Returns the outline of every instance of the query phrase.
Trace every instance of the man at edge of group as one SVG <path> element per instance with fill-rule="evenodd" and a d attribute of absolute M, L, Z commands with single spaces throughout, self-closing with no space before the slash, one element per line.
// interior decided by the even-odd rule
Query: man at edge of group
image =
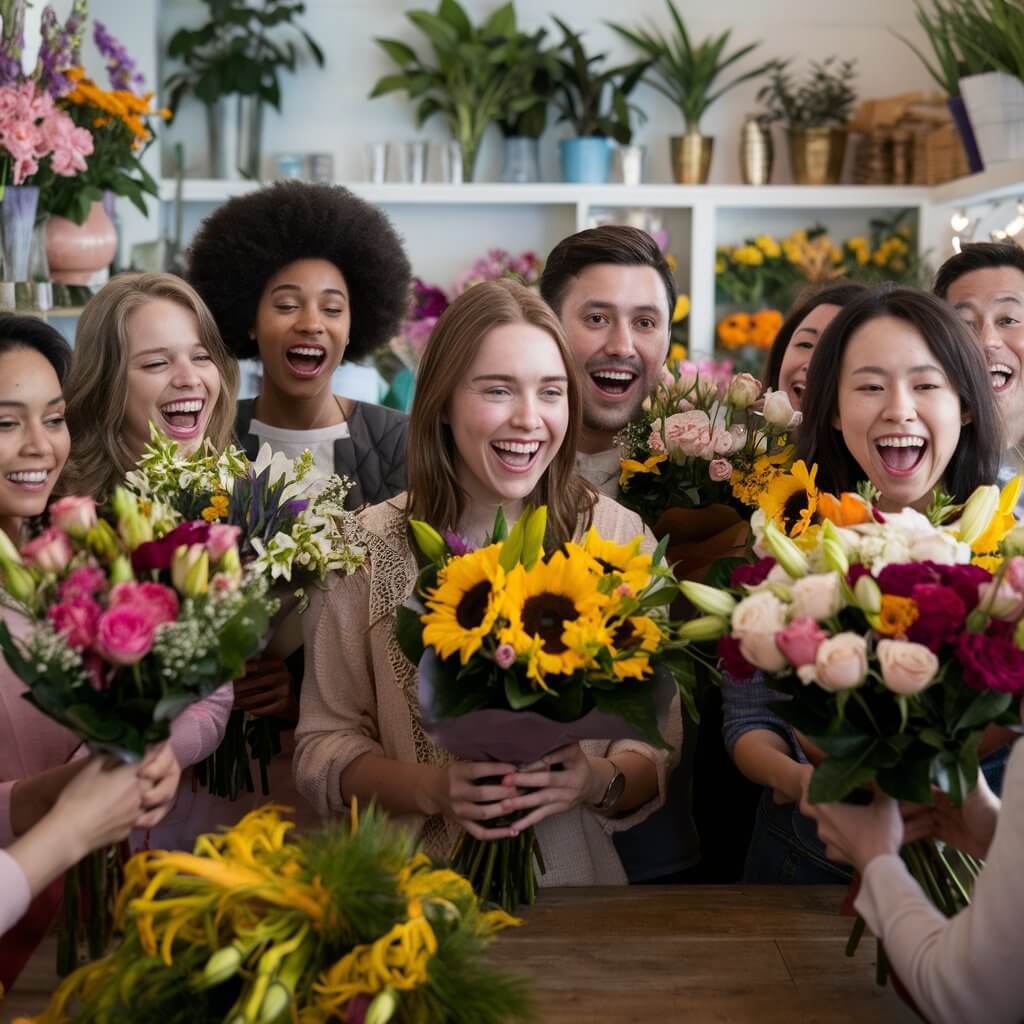
<path fill-rule="evenodd" d="M 676 289 L 670 268 L 653 238 L 637 228 L 608 224 L 564 238 L 548 256 L 540 286 L 542 295 L 563 324 L 580 373 L 583 402 L 583 424 L 576 456 L 578 472 L 609 497 L 619 498 L 620 449 L 614 443 L 615 434 L 640 415 L 643 400 L 654 390 L 667 356 Z M 631 882 L 676 882 L 700 860 L 700 845 L 693 819 L 691 785 L 696 738 L 694 724 L 685 719 L 681 761 L 671 778 L 664 806 L 631 831 L 615 835 L 615 844 Z"/>

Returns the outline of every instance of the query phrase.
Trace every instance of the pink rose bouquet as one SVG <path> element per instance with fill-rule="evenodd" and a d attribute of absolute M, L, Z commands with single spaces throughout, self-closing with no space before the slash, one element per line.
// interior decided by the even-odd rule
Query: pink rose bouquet
<path fill-rule="evenodd" d="M 268 597 L 265 574 L 243 575 L 235 528 L 200 522 L 183 522 L 160 539 L 155 535 L 163 525 L 152 521 L 156 506 L 119 489 L 110 505 L 98 510 L 90 500 L 71 496 L 54 504 L 51 526 L 19 550 L 0 535 L 0 570 L 3 586 L 33 620 L 33 629 L 18 642 L 0 622 L 0 646 L 9 666 L 27 684 L 29 701 L 95 748 L 131 758 L 142 757 L 147 747 L 166 738 L 175 715 L 244 671 L 246 660 L 258 651 L 277 602 Z"/>

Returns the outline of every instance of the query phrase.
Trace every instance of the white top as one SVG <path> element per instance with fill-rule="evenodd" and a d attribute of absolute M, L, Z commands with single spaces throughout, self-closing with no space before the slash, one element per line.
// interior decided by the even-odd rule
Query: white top
<path fill-rule="evenodd" d="M 335 473 L 334 444 L 336 440 L 350 437 L 348 423 L 344 421 L 336 425 L 310 430 L 293 430 L 276 427 L 253 418 L 250 424 L 250 431 L 259 438 L 260 444 L 268 443 L 274 452 L 280 452 L 290 459 L 298 458 L 307 449 L 311 451 L 316 469 L 327 475 Z"/>
<path fill-rule="evenodd" d="M 28 909 L 31 899 L 31 895 L 28 881 L 20 865 L 5 851 L 0 848 L 0 936 L 15 925 Z"/>
<path fill-rule="evenodd" d="M 1020 967 L 1020 951 L 1024 943 L 1024 872 L 1020 869 L 1024 847 L 1024 742 L 1018 742 L 1009 760 L 1004 783 L 1004 796 L 995 835 L 983 870 L 976 883 L 971 906 L 949 920 L 932 905 L 897 855 L 878 856 L 867 866 L 855 906 L 873 932 L 883 941 L 890 963 L 931 1024 L 963 1024 L 983 1021 L 987 1024 L 1018 1024 L 1024 1016 L 1024 974 Z"/>

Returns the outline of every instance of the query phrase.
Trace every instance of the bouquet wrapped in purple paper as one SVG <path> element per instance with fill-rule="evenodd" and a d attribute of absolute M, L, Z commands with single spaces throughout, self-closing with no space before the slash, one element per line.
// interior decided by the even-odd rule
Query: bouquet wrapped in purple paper
<path fill-rule="evenodd" d="M 527 764 L 571 742 L 586 739 L 635 738 L 666 749 L 660 729 L 678 687 L 672 675 L 678 675 L 683 699 L 690 705 L 688 643 L 677 636 L 668 611 L 679 590 L 670 570 L 663 562 L 664 544 L 652 554 L 642 553 L 640 536 L 625 546 L 603 539 L 592 529 L 580 544 L 568 543 L 552 553 L 543 553 L 547 509 L 525 512 L 509 532 L 500 513 L 490 544 L 470 551 L 453 535 L 442 536 L 424 522 L 410 523 L 425 564 L 417 589 L 418 607 L 398 609 L 397 636 L 407 657 L 420 666 L 419 699 L 423 724 L 433 740 L 460 759 Z M 544 868 L 531 828 L 514 838 L 485 842 L 463 836 L 453 856 L 453 867 L 468 877 L 481 896 L 510 910 L 535 898 L 534 860 Z"/>

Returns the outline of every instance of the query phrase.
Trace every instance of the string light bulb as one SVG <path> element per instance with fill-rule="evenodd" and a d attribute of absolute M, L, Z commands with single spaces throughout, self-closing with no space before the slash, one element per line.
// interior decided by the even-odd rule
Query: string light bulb
<path fill-rule="evenodd" d="M 965 210 L 961 209 L 953 214 L 950 219 L 950 226 L 955 234 L 959 235 L 967 228 L 970 222 Z"/>

